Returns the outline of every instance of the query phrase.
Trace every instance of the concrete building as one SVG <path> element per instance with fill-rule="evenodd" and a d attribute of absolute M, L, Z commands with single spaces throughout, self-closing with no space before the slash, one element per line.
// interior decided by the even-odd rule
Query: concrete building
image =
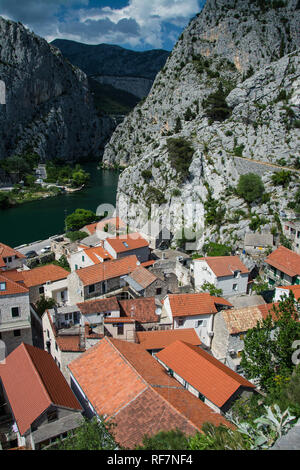
<path fill-rule="evenodd" d="M 108 260 L 113 260 L 112 256 L 101 246 L 90 247 L 88 248 L 82 245 L 80 245 L 77 252 L 71 253 L 68 259 L 70 266 L 72 272 L 77 270 L 98 264 Z"/>
<path fill-rule="evenodd" d="M 300 255 L 280 245 L 276 250 L 271 253 L 265 260 L 265 276 L 268 282 L 270 287 L 283 286 L 296 285 L 300 285 Z"/>
<path fill-rule="evenodd" d="M 25 447 L 26 449 L 37 450 L 49 445 L 61 437 L 66 437 L 67 433 L 77 428 L 83 421 L 82 408 L 58 368 L 53 359 L 47 352 L 23 343 L 7 357 L 5 364 L 0 365 L 0 379 L 3 396 L 1 402 L 4 398 L 6 416 L 10 421 L 13 432 L 10 438 L 18 444 L 13 447 Z M 9 441 L 5 446 L 10 447 Z"/>
<path fill-rule="evenodd" d="M 129 256 L 134 255 L 138 258 L 139 262 L 142 263 L 149 261 L 150 253 L 149 244 L 147 240 L 142 237 L 139 233 L 131 233 L 127 235 L 123 235 L 115 237 L 107 238 L 104 242 L 104 249 L 111 255 L 113 259 L 118 259 Z"/>
<path fill-rule="evenodd" d="M 222 290 L 222 295 L 225 296 L 237 295 L 246 293 L 248 288 L 249 271 L 244 264 L 243 264 L 238 256 L 221 256 L 217 257 L 208 257 L 196 259 L 194 261 L 193 268 L 195 289 L 200 292 L 204 283 L 208 283 L 212 284 L 217 288 Z"/>
<path fill-rule="evenodd" d="M 5 356 L 9 354 L 23 342 L 25 341 L 29 344 L 32 344 L 32 333 L 30 317 L 30 311 L 29 292 L 27 288 L 1 275 L 0 276 L 0 339 L 4 344 L 0 352 L 1 356 Z M 0 357 L 1 362 L 5 357 Z"/>
<path fill-rule="evenodd" d="M 213 324 L 215 315 L 219 310 L 233 307 L 226 299 L 211 296 L 207 293 L 197 293 L 195 294 L 171 294 L 164 298 L 163 303 L 163 307 L 160 322 L 163 324 L 169 325 L 171 329 L 179 329 L 194 328 L 201 341 L 205 346 L 210 347 L 213 335 Z"/>

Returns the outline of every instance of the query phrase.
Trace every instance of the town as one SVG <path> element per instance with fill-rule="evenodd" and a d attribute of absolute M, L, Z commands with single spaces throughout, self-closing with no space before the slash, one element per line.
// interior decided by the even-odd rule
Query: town
<path fill-rule="evenodd" d="M 199 256 L 169 248 L 160 231 L 155 238 L 146 233 L 131 233 L 125 223 L 117 216 L 82 227 L 87 237 L 74 243 L 65 236 L 53 237 L 51 244 L 32 254 L 24 247 L 17 250 L 0 242 L 0 441 L 3 449 L 49 449 L 83 424 L 85 419 L 113 420 L 116 425 L 113 434 L 119 448 L 133 449 L 142 444 L 144 436 L 177 428 L 189 436 L 201 431 L 204 423 L 233 428 L 227 416 L 237 400 L 249 401 L 253 395 L 263 395 L 258 378 L 247 379 L 241 363 L 246 333 L 268 318 L 276 318 L 275 308 L 292 293 L 296 303 L 300 296 L 300 256 L 299 251 L 300 229 L 292 220 L 284 226 L 286 236 L 292 245 L 292 250 L 277 244 L 270 233 L 248 233 L 237 254 L 222 256 Z"/>

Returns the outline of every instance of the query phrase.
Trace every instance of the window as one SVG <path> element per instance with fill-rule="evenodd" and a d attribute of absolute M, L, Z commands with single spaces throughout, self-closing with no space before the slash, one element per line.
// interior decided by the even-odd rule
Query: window
<path fill-rule="evenodd" d="M 204 402 L 205 400 L 205 396 L 203 395 L 199 392 L 198 394 L 198 398 L 202 401 Z"/>
<path fill-rule="evenodd" d="M 240 358 L 242 357 L 242 350 L 241 350 L 237 352 L 237 357 Z"/>
<path fill-rule="evenodd" d="M 21 316 L 19 314 L 19 307 L 12 307 L 11 311 L 13 319 L 14 318 Z"/>
<path fill-rule="evenodd" d="M 0 285 L 0 291 L 5 291 L 6 289 L 6 282 L 1 282 Z"/>
<path fill-rule="evenodd" d="M 78 266 L 79 265 L 75 264 L 75 270 L 78 270 Z"/>
<path fill-rule="evenodd" d="M 13 332 L 15 337 L 20 337 L 21 335 L 21 330 L 14 330 L 14 332 Z"/>
<path fill-rule="evenodd" d="M 203 324 L 203 320 L 198 320 L 200 321 L 197 321 L 196 325 L 197 323 L 197 327 L 201 327 Z"/>
<path fill-rule="evenodd" d="M 88 289 L 89 293 L 91 293 L 95 292 L 95 285 L 90 285 Z"/>
<path fill-rule="evenodd" d="M 52 410 L 54 411 L 49 411 L 47 412 L 47 416 L 48 422 L 50 422 L 54 421 L 58 419 L 57 412 L 57 410 Z"/>
<path fill-rule="evenodd" d="M 39 287 L 39 294 L 44 294 L 44 287 Z"/>
<path fill-rule="evenodd" d="M 283 279 L 284 279 L 284 272 L 280 272 L 280 278 Z"/>
<path fill-rule="evenodd" d="M 160 295 L 162 292 L 162 288 L 157 288 L 156 291 L 156 295 Z"/>
<path fill-rule="evenodd" d="M 124 333 L 124 325 L 122 324 L 118 324 L 117 329 L 117 334 L 119 335 L 123 335 Z"/>
<path fill-rule="evenodd" d="M 83 255 L 82 257 L 82 262 L 86 261 L 85 260 L 85 257 Z"/>
<path fill-rule="evenodd" d="M 180 318 L 178 321 L 178 326 L 183 326 L 185 321 L 184 319 Z"/>
<path fill-rule="evenodd" d="M 237 284 L 233 284 L 233 291 L 237 291 Z"/>
<path fill-rule="evenodd" d="M 239 273 L 239 271 L 235 271 L 234 274 L 234 278 L 238 278 L 239 276 L 240 271 Z"/>

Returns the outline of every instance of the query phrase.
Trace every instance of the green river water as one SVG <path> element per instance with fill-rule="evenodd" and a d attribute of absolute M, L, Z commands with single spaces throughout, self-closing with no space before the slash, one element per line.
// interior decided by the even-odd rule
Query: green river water
<path fill-rule="evenodd" d="M 4 210 L 0 210 L 0 241 L 13 247 L 32 242 L 45 239 L 52 235 L 60 234 L 64 233 L 64 218 L 78 208 L 89 209 L 96 212 L 98 206 L 104 203 L 115 205 L 119 171 L 97 169 L 97 163 L 88 163 L 81 166 L 91 174 L 91 179 L 88 187 L 81 191 L 71 194 L 65 194 L 37 201 L 26 203 L 10 209 Z"/>

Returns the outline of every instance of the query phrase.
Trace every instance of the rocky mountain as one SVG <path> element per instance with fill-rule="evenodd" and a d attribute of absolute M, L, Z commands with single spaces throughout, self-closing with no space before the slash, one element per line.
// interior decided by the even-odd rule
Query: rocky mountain
<path fill-rule="evenodd" d="M 140 98 L 147 97 L 157 73 L 162 69 L 169 55 L 169 51 L 159 50 L 151 50 L 142 52 L 138 52 L 126 49 L 119 46 L 105 44 L 93 45 L 89 45 L 67 40 L 56 39 L 51 43 L 60 49 L 64 56 L 69 59 L 71 63 L 83 70 L 87 75 L 100 83 L 113 86 L 115 88 L 123 90 Z"/>
<path fill-rule="evenodd" d="M 6 20 L 0 17 L 0 81 L 1 85 L 0 112 L 0 158 L 32 152 L 39 154 L 43 161 L 56 157 L 68 160 L 77 160 L 93 156 L 98 159 L 106 142 L 115 126 L 114 122 L 109 118 L 98 119 L 92 96 L 89 90 L 87 76 L 80 70 L 69 63 L 63 56 L 59 50 L 49 44 L 43 39 L 32 33 L 21 24 Z"/>
<path fill-rule="evenodd" d="M 245 232 L 251 230 L 280 230 L 279 216 L 295 198 L 299 185 L 300 101 L 300 68 L 299 57 L 300 35 L 300 2 L 296 0 L 281 1 L 247 0 L 207 0 L 205 7 L 190 23 L 179 39 L 163 70 L 159 73 L 145 102 L 138 106 L 116 130 L 105 149 L 104 164 L 108 166 L 120 165 L 126 167 L 119 180 L 118 201 L 121 217 L 128 220 L 134 228 L 141 229 L 150 219 L 167 224 L 178 239 L 197 237 L 197 250 L 207 240 L 231 244 L 244 238 Z M 266 193 L 259 199 L 250 203 L 236 193 L 240 175 L 254 173 L 262 177 Z M 149 216 L 148 211 L 152 203 L 161 206 Z M 182 236 L 182 227 L 191 231 L 189 237 Z M 288 166 L 290 173 L 281 174 Z"/>

